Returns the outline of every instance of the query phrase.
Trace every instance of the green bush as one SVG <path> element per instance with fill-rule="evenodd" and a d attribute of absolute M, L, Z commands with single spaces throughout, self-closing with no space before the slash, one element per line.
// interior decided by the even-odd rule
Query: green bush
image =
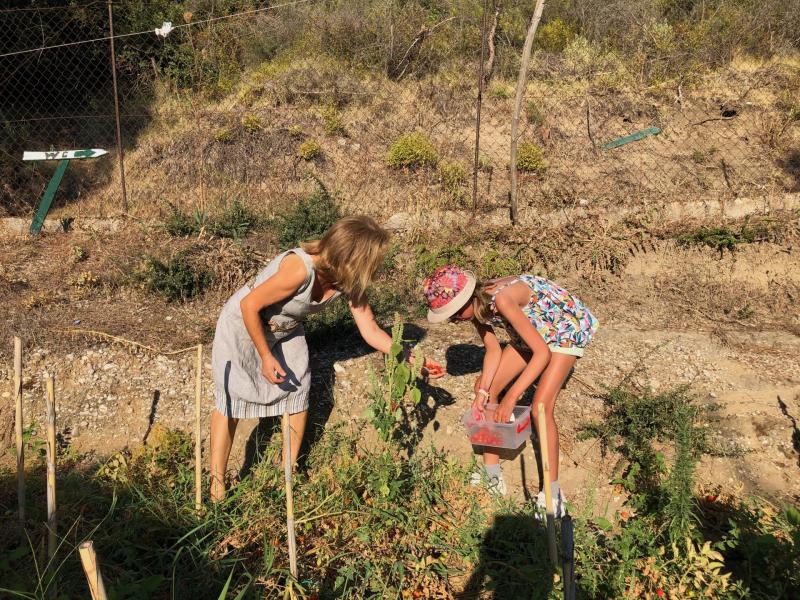
<path fill-rule="evenodd" d="M 560 53 L 568 46 L 577 35 L 577 32 L 575 27 L 559 18 L 555 18 L 539 27 L 537 32 L 536 43 L 539 47 L 546 51 Z"/>
<path fill-rule="evenodd" d="M 435 167 L 439 161 L 439 155 L 438 151 L 433 143 L 427 136 L 420 132 L 413 132 L 415 133 L 405 134 L 392 144 L 386 159 L 388 166 L 396 168 Z"/>
<path fill-rule="evenodd" d="M 322 156 L 322 148 L 315 140 L 306 140 L 300 144 L 298 151 L 298 156 L 306 161 L 311 161 Z"/>
<path fill-rule="evenodd" d="M 256 115 L 245 115 L 241 120 L 241 124 L 244 130 L 249 133 L 253 134 L 261 131 L 264 127 L 264 123 L 262 118 Z"/>
<path fill-rule="evenodd" d="M 753 243 L 768 240 L 775 233 L 776 223 L 767 219 L 751 223 L 750 219 L 746 219 L 738 229 L 727 225 L 712 227 L 702 226 L 693 231 L 679 235 L 677 239 L 678 245 L 689 246 L 703 245 L 711 247 L 720 252 L 727 250 L 734 251 L 739 245 Z"/>
<path fill-rule="evenodd" d="M 467 182 L 467 172 L 464 166 L 460 163 L 456 161 L 441 160 L 438 164 L 437 168 L 443 189 L 456 201 L 463 202 L 466 197 L 466 192 L 465 185 Z"/>
<path fill-rule="evenodd" d="M 520 171 L 531 172 L 540 175 L 544 174 L 547 168 L 547 165 L 543 157 L 543 152 L 540 146 L 533 143 L 523 143 L 519 145 L 517 152 L 517 167 Z"/>
<path fill-rule="evenodd" d="M 317 179 L 317 189 L 307 197 L 301 199 L 284 213 L 277 218 L 273 224 L 281 249 L 287 249 L 295 247 L 301 242 L 319 238 L 342 216 L 340 209 L 327 189 L 321 181 Z"/>
<path fill-rule="evenodd" d="M 164 297 L 169 301 L 186 301 L 202 293 L 213 282 L 213 276 L 209 271 L 196 269 L 187 259 L 186 253 L 182 252 L 174 255 L 166 263 L 152 256 L 145 257 L 138 277 L 145 288 Z"/>
<path fill-rule="evenodd" d="M 323 110 L 322 115 L 324 122 L 325 134 L 332 136 L 336 135 L 341 136 L 347 136 L 347 131 L 343 119 L 339 111 L 333 106 L 329 106 Z"/>
<path fill-rule="evenodd" d="M 173 204 L 169 204 L 169 214 L 164 224 L 164 226 L 168 234 L 178 237 L 187 237 L 198 233 L 202 228 L 208 224 L 208 217 L 206 213 L 196 209 L 192 215 L 185 213 Z"/>
<path fill-rule="evenodd" d="M 238 199 L 234 199 L 216 219 L 210 224 L 209 229 L 212 234 L 218 237 L 224 238 L 239 239 L 245 237 L 251 230 L 256 229 L 259 225 L 261 220 L 258 214 L 254 212 L 246 206 Z"/>

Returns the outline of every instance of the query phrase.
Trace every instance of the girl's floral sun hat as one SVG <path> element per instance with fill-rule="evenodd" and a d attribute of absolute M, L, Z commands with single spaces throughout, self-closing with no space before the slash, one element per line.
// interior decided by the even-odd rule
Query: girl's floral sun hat
<path fill-rule="evenodd" d="M 423 282 L 424 293 L 429 307 L 427 318 L 430 323 L 440 323 L 447 320 L 463 308 L 471 298 L 476 286 L 476 279 L 473 273 L 453 265 L 445 265 L 434 270 Z"/>

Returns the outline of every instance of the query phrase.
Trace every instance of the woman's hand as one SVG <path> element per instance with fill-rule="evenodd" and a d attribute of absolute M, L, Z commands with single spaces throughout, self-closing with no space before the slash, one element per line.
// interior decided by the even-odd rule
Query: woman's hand
<path fill-rule="evenodd" d="M 498 406 L 494 414 L 494 418 L 495 422 L 504 424 L 509 422 L 514 408 L 516 404 L 514 396 L 508 394 Z"/>
<path fill-rule="evenodd" d="M 286 373 L 278 360 L 270 353 L 262 357 L 262 366 L 261 373 L 270 383 L 275 384 L 283 383 L 285 380 Z"/>

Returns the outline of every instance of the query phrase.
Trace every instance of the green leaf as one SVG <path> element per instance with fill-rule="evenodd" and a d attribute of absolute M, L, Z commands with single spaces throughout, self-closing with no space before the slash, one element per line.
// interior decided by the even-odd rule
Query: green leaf
<path fill-rule="evenodd" d="M 401 420 L 403 415 L 402 410 L 399 406 L 395 411 L 394 413 L 394 417 L 395 421 L 399 421 Z"/>
<path fill-rule="evenodd" d="M 403 350 L 401 343 L 394 342 L 390 348 L 390 354 L 395 357 L 400 361 Z"/>
<path fill-rule="evenodd" d="M 406 384 L 410 381 L 411 373 L 409 369 L 403 364 L 399 364 L 396 369 L 393 376 L 393 382 L 395 391 L 401 393 L 405 391 Z"/>
<path fill-rule="evenodd" d="M 411 391 L 411 397 L 414 404 L 416 405 L 420 403 L 422 395 L 421 391 L 417 388 L 413 388 Z"/>
<path fill-rule="evenodd" d="M 231 572 L 223 588 L 218 597 L 218 600 L 226 600 L 228 592 L 232 579 L 235 569 L 234 567 Z"/>
<path fill-rule="evenodd" d="M 788 506 L 786 509 L 786 518 L 788 522 L 792 525 L 796 527 L 800 527 L 800 511 L 796 508 L 792 506 Z"/>
<path fill-rule="evenodd" d="M 603 530 L 606 531 L 610 531 L 613 527 L 610 521 L 603 517 L 598 517 L 594 519 L 595 524 Z"/>

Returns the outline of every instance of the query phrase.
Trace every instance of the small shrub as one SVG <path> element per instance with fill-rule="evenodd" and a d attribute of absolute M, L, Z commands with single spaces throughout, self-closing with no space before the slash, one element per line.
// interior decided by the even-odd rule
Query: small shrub
<path fill-rule="evenodd" d="M 388 166 L 395 168 L 435 167 L 439 161 L 439 155 L 438 151 L 433 143 L 427 136 L 420 132 L 415 132 L 401 136 L 391 147 L 386 158 Z"/>
<path fill-rule="evenodd" d="M 100 285 L 101 280 L 100 276 L 97 275 L 91 271 L 84 271 L 78 276 L 74 282 L 75 287 L 96 287 Z"/>
<path fill-rule="evenodd" d="M 733 251 L 741 244 L 753 243 L 769 239 L 774 232 L 776 226 L 774 222 L 766 220 L 751 225 L 749 219 L 745 219 L 738 231 L 730 226 L 707 227 L 702 226 L 696 230 L 678 236 L 677 240 L 678 244 L 684 246 L 703 245 L 711 247 L 721 253 L 727 250 Z"/>
<path fill-rule="evenodd" d="M 467 174 L 466 170 L 462 164 L 456 161 L 441 160 L 438 165 L 438 171 L 442 186 L 447 193 L 454 199 L 459 201 L 463 201 L 466 193 L 464 186 L 467 181 Z"/>
<path fill-rule="evenodd" d="M 234 199 L 217 219 L 211 223 L 209 229 L 212 234 L 218 237 L 225 238 L 238 239 L 242 238 L 259 225 L 260 219 L 258 215 L 247 207 L 238 199 Z"/>
<path fill-rule="evenodd" d="M 537 45 L 544 50 L 551 52 L 558 53 L 563 52 L 567 47 L 575 38 L 577 34 L 575 27 L 559 18 L 556 18 L 539 27 L 536 38 Z"/>
<path fill-rule="evenodd" d="M 329 106 L 322 111 L 322 115 L 324 122 L 324 129 L 326 134 L 332 136 L 336 135 L 341 136 L 346 136 L 347 132 L 340 112 L 334 106 Z"/>
<path fill-rule="evenodd" d="M 306 140 L 300 144 L 298 151 L 298 156 L 305 161 L 311 161 L 321 156 L 322 152 L 321 146 L 315 140 Z"/>
<path fill-rule="evenodd" d="M 299 138 L 303 136 L 303 128 L 299 125 L 293 125 L 288 128 L 288 132 L 291 137 L 295 138 Z"/>
<path fill-rule="evenodd" d="M 492 98 L 500 100 L 508 99 L 512 97 L 514 93 L 514 88 L 502 82 L 495 82 L 490 85 L 489 94 Z"/>
<path fill-rule="evenodd" d="M 485 172 L 489 172 L 493 171 L 493 164 L 491 159 L 487 154 L 480 153 L 479 155 L 478 166 L 480 170 Z"/>
<path fill-rule="evenodd" d="M 175 254 L 166 263 L 154 257 L 146 257 L 142 266 L 139 278 L 146 289 L 162 296 L 169 301 L 185 301 L 202 293 L 212 282 L 212 275 L 209 271 L 195 269 L 188 261 L 185 252 Z"/>
<path fill-rule="evenodd" d="M 543 157 L 543 151 L 538 145 L 531 143 L 524 143 L 519 146 L 517 153 L 517 168 L 522 171 L 535 173 L 541 175 L 546 171 L 547 167 Z"/>
<path fill-rule="evenodd" d="M 72 245 L 72 262 L 76 264 L 84 261 L 88 258 L 88 254 L 86 250 L 82 246 L 76 245 Z"/>
<path fill-rule="evenodd" d="M 197 232 L 195 224 L 187 214 L 174 205 L 169 204 L 169 214 L 164 224 L 164 227 L 169 235 L 179 237 L 186 237 L 192 235 Z"/>
<path fill-rule="evenodd" d="M 496 249 L 489 249 L 483 256 L 481 264 L 480 279 L 487 279 L 518 275 L 524 271 L 521 263 L 516 255 L 503 254 Z"/>
<path fill-rule="evenodd" d="M 230 127 L 221 127 L 215 131 L 214 136 L 214 141 L 221 143 L 227 143 L 232 141 L 234 136 L 234 130 Z"/>
<path fill-rule="evenodd" d="M 418 245 L 415 251 L 415 270 L 418 277 L 427 277 L 435 268 L 448 264 L 453 263 L 468 269 L 470 265 L 466 264 L 468 258 L 463 248 L 459 245 L 447 244 L 437 248 L 432 248 L 426 245 Z"/>
<path fill-rule="evenodd" d="M 708 159 L 707 155 L 703 151 L 697 150 L 692 153 L 691 158 L 694 163 L 701 165 L 706 163 Z"/>
<path fill-rule="evenodd" d="M 245 115 L 241 120 L 241 124 L 244 130 L 249 133 L 254 134 L 260 131 L 264 128 L 264 123 L 262 118 L 256 115 L 249 114 L 251 115 Z"/>
<path fill-rule="evenodd" d="M 306 198 L 301 199 L 284 214 L 279 216 L 274 223 L 276 233 L 281 249 L 289 249 L 297 246 L 300 242 L 318 238 L 324 234 L 342 215 L 338 206 L 322 182 L 317 180 L 318 188 Z"/>
<path fill-rule="evenodd" d="M 545 118 L 543 114 L 539 108 L 537 103 L 533 100 L 529 100 L 526 106 L 526 116 L 529 123 L 536 126 L 539 126 L 543 124 L 545 120 Z"/>

